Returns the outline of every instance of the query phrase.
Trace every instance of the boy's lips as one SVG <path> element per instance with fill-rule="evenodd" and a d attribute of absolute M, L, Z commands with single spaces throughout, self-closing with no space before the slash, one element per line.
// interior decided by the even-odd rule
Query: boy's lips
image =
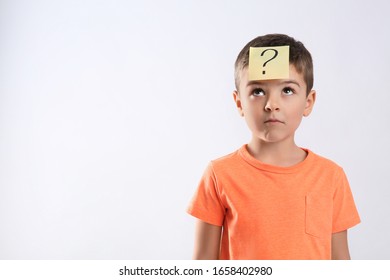
<path fill-rule="evenodd" d="M 267 119 L 264 123 L 285 123 L 279 120 L 274 118 L 269 118 L 271 119 Z"/>

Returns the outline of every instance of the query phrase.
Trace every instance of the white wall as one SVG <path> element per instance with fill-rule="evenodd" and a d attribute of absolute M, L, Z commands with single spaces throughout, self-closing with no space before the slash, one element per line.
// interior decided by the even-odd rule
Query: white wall
<path fill-rule="evenodd" d="M 233 151 L 249 140 L 250 135 L 243 120 L 236 113 L 231 95 L 233 88 L 233 63 L 239 51 L 253 37 L 267 33 L 286 33 L 304 42 L 313 55 L 315 66 L 315 85 L 318 95 L 314 113 L 301 124 L 297 143 L 331 159 L 343 166 L 349 178 L 363 222 L 349 232 L 351 254 L 354 259 L 390 259 L 390 229 L 388 218 L 390 213 L 389 130 L 389 91 L 390 40 L 387 28 L 390 24 L 388 13 L 390 6 L 387 1 L 303 1 L 194 1 L 75 1 L 20 1 L 2 0 L 0 4 L 0 259 L 191 259 L 193 238 L 193 219 L 185 213 L 186 207 L 209 160 Z"/>

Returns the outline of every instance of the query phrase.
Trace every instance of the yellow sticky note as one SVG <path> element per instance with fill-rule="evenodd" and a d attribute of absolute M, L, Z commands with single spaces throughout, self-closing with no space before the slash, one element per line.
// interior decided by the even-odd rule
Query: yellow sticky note
<path fill-rule="evenodd" d="M 278 46 L 274 47 L 272 46 L 270 47 L 251 47 L 249 53 L 249 63 L 248 70 L 249 76 L 248 78 L 250 81 L 255 80 L 282 79 L 289 79 L 289 46 Z"/>

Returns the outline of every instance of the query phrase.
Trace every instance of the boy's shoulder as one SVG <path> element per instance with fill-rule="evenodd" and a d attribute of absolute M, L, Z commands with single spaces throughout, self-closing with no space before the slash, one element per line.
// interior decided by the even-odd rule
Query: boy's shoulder
<path fill-rule="evenodd" d="M 307 151 L 309 156 L 311 153 L 314 162 L 318 164 L 321 164 L 321 166 L 326 167 L 338 169 L 342 169 L 342 168 L 339 164 L 332 160 L 316 153 L 308 149 L 304 149 Z"/>
<path fill-rule="evenodd" d="M 236 162 L 240 157 L 240 151 L 242 148 L 242 147 L 232 152 L 222 156 L 216 158 L 210 161 L 213 166 L 219 166 L 228 165 Z"/>

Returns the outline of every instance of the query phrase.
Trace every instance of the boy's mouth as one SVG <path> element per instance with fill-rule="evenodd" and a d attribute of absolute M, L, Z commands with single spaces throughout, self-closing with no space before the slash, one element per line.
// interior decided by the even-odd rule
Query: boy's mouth
<path fill-rule="evenodd" d="M 283 123 L 283 122 L 277 119 L 271 118 L 269 119 L 268 119 L 263 123 Z"/>

